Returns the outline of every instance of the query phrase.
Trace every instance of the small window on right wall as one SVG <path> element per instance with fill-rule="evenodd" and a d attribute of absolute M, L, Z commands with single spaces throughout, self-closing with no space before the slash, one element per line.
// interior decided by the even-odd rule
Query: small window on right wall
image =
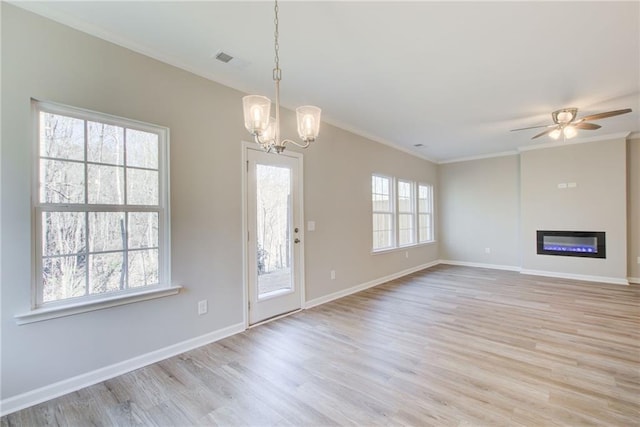
<path fill-rule="evenodd" d="M 418 243 L 430 242 L 434 240 L 433 223 L 433 186 L 426 184 L 418 184 Z"/>

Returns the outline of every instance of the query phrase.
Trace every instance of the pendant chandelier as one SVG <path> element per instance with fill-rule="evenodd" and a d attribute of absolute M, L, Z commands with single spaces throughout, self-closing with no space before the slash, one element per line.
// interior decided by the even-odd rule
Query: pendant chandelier
<path fill-rule="evenodd" d="M 254 137 L 255 142 L 259 144 L 264 150 L 269 152 L 273 149 L 278 153 L 284 151 L 286 143 L 291 143 L 302 148 L 307 148 L 318 136 L 320 123 L 321 109 L 314 106 L 301 106 L 296 109 L 297 125 L 298 134 L 303 143 L 299 143 L 289 139 L 281 139 L 280 130 L 280 101 L 279 88 L 282 75 L 279 65 L 279 37 L 278 4 L 276 0 L 274 9 L 275 13 L 274 23 L 275 27 L 274 37 L 275 65 L 273 72 L 273 79 L 275 83 L 275 118 L 270 116 L 271 100 L 265 96 L 255 95 L 250 95 L 243 97 L 243 106 L 245 127 Z"/>

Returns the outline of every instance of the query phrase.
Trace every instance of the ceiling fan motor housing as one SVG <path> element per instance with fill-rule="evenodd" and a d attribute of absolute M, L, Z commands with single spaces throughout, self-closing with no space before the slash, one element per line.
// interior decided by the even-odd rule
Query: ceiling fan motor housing
<path fill-rule="evenodd" d="M 575 120 L 577 114 L 578 108 L 565 108 L 552 112 L 552 116 L 554 123 L 561 125 L 565 125 Z"/>

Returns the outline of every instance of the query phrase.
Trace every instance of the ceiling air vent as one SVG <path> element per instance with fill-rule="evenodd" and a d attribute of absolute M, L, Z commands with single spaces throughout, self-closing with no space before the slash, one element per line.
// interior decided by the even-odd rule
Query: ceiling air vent
<path fill-rule="evenodd" d="M 227 63 L 233 59 L 233 56 L 230 55 L 222 51 L 221 51 L 217 53 L 215 57 L 216 59 L 222 62 Z"/>

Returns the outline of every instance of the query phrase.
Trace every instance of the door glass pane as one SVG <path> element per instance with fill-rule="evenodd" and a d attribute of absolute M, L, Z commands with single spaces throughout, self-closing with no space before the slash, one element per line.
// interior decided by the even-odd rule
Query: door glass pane
<path fill-rule="evenodd" d="M 257 239 L 258 298 L 274 292 L 292 289 L 292 280 L 291 267 L 292 267 L 290 230 L 292 209 L 291 204 L 291 172 L 289 168 L 284 167 L 256 164 L 256 173 Z"/>

